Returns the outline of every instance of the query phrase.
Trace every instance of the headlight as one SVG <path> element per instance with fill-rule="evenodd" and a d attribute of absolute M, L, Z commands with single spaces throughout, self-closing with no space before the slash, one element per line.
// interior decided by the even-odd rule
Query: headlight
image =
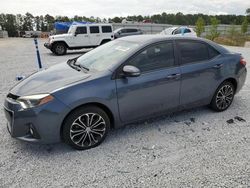
<path fill-rule="evenodd" d="M 23 109 L 26 109 L 38 106 L 44 104 L 45 104 L 53 100 L 55 98 L 52 95 L 48 94 L 36 94 L 38 95 L 34 95 L 19 97 L 17 100 L 17 102 L 21 105 Z"/>

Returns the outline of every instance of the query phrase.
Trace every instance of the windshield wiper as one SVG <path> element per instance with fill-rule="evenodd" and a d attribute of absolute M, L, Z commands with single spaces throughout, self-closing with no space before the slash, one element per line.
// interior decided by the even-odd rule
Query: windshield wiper
<path fill-rule="evenodd" d="M 81 68 L 86 70 L 89 71 L 90 69 L 80 64 L 75 64 Z"/>
<path fill-rule="evenodd" d="M 76 58 L 68 60 L 68 62 L 67 63 L 73 68 L 79 71 L 83 70 L 83 69 L 87 71 L 91 70 L 90 69 L 84 66 L 79 63 L 77 63 L 77 59 L 80 57 L 76 57 Z"/>
<path fill-rule="evenodd" d="M 67 62 L 68 65 L 74 69 L 78 71 L 81 71 L 81 68 L 80 67 L 75 65 L 75 63 L 77 59 L 75 58 L 73 59 L 69 59 Z M 79 68 L 80 68 L 80 69 L 79 70 Z"/>

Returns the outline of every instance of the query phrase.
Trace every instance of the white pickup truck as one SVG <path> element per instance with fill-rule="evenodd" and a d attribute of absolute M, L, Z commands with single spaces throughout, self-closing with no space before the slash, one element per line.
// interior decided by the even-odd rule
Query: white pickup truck
<path fill-rule="evenodd" d="M 63 55 L 67 53 L 67 50 L 70 50 L 86 48 L 91 48 L 96 47 L 110 41 L 114 39 L 114 35 L 112 25 L 110 24 L 80 24 L 76 25 L 72 25 L 69 29 L 67 34 L 62 34 L 50 36 L 48 42 L 44 44 L 45 47 L 51 50 L 54 54 L 59 55 Z"/>

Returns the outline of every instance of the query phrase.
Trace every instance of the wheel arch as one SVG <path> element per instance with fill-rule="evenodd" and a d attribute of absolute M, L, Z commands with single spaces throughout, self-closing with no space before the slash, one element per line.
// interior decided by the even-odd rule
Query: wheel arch
<path fill-rule="evenodd" d="M 52 44 L 52 49 L 54 45 L 58 43 L 64 43 L 62 44 L 66 45 L 67 48 L 69 48 L 68 44 L 64 41 L 62 40 L 63 41 L 59 40 L 61 41 L 54 41 Z"/>
<path fill-rule="evenodd" d="M 74 111 L 82 107 L 87 106 L 93 106 L 97 107 L 101 109 L 105 112 L 106 112 L 110 120 L 110 124 L 111 128 L 114 128 L 115 127 L 114 122 L 115 122 L 113 113 L 112 112 L 107 106 L 101 103 L 97 102 L 88 102 L 90 103 L 86 103 L 75 107 L 69 111 L 63 119 L 63 120 L 61 124 L 60 131 L 60 135 L 61 139 L 63 139 L 62 135 L 63 131 L 63 126 L 65 121 L 70 114 Z"/>
<path fill-rule="evenodd" d="M 224 82 L 228 81 L 229 82 L 233 84 L 235 88 L 235 93 L 237 91 L 238 83 L 236 79 L 232 77 L 228 77 L 230 78 L 225 79 L 221 84 Z"/>
<path fill-rule="evenodd" d="M 102 39 L 100 43 L 100 45 L 104 44 L 111 41 L 111 39 Z"/>

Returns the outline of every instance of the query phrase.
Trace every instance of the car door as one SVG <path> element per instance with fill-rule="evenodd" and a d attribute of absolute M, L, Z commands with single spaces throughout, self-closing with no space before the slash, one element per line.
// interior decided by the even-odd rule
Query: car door
<path fill-rule="evenodd" d="M 206 43 L 201 41 L 188 40 L 184 40 L 177 40 L 176 42 L 179 55 L 180 68 L 182 77 L 181 78 L 181 86 L 180 103 L 182 107 L 193 105 L 197 105 L 202 104 L 209 103 L 218 84 L 221 78 L 221 71 L 223 71 L 223 65 L 220 58 L 218 58 L 221 54 L 212 47 Z"/>
<path fill-rule="evenodd" d="M 76 29 L 75 34 L 72 38 L 72 43 L 74 43 L 69 45 L 71 46 L 80 47 L 85 46 L 89 46 L 90 44 L 90 40 L 89 36 L 87 32 L 87 27 L 85 26 L 78 26 Z"/>
<path fill-rule="evenodd" d="M 101 40 L 101 37 L 100 30 L 99 26 L 89 26 L 90 34 L 90 42 L 92 46 L 96 46 L 100 44 Z"/>
<path fill-rule="evenodd" d="M 124 65 L 132 65 L 136 67 L 141 70 L 141 75 L 137 77 L 119 77 L 116 79 L 117 95 L 120 117 L 123 122 L 127 122 L 139 119 L 157 113 L 155 114 L 171 109 L 178 108 L 179 104 L 180 84 L 180 70 L 176 63 L 174 52 L 173 43 L 171 42 L 164 42 L 151 45 L 142 50 L 133 57 L 128 60 Z M 123 66 L 120 66 L 120 72 L 122 75 L 122 71 Z"/>

